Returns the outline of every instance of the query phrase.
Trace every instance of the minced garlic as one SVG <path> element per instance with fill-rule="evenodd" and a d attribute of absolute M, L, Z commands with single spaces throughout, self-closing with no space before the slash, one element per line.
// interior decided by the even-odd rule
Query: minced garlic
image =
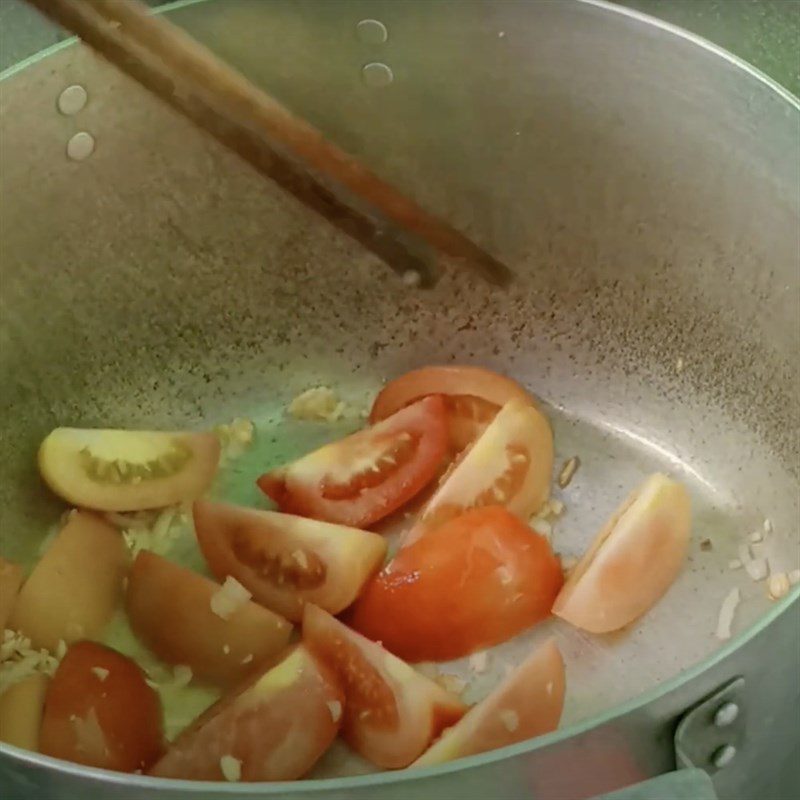
<path fill-rule="evenodd" d="M 109 513 L 105 515 L 106 519 L 121 530 L 124 541 L 133 556 L 144 550 L 164 555 L 171 549 L 173 545 L 187 530 L 188 516 L 182 506 L 177 505 L 151 512 L 138 512 L 133 514 Z"/>
<path fill-rule="evenodd" d="M 231 423 L 219 425 L 215 428 L 215 432 L 221 443 L 221 461 L 225 463 L 242 455 L 251 446 L 255 433 L 255 425 L 251 420 L 243 418 L 235 418 Z"/>
<path fill-rule="evenodd" d="M 791 585 L 789 577 L 786 573 L 782 572 L 771 575 L 768 581 L 768 595 L 770 599 L 775 600 L 781 599 L 788 593 Z"/>
<path fill-rule="evenodd" d="M 0 645 L 0 692 L 38 672 L 51 676 L 55 673 L 59 662 L 58 658 L 45 649 L 34 649 L 29 638 L 13 630 L 5 629 L 3 633 Z"/>
<path fill-rule="evenodd" d="M 505 709 L 499 712 L 500 718 L 505 728 L 510 732 L 515 731 L 519 726 L 519 716 L 517 712 Z"/>
<path fill-rule="evenodd" d="M 580 465 L 580 460 L 578 456 L 573 456 L 564 463 L 559 473 L 558 480 L 558 484 L 560 488 L 566 488 L 569 484 L 574 476 Z"/>
<path fill-rule="evenodd" d="M 289 415 L 298 420 L 333 422 L 341 418 L 344 413 L 346 406 L 332 389 L 328 387 L 321 386 L 308 389 L 293 399 L 288 406 Z"/>
<path fill-rule="evenodd" d="M 480 651 L 472 654 L 469 658 L 469 667 L 474 673 L 479 674 L 486 671 L 488 664 L 488 653 L 485 651 Z"/>
<path fill-rule="evenodd" d="M 341 717 L 342 711 L 342 706 L 341 702 L 335 700 L 331 700 L 326 702 L 331 715 L 332 720 L 334 723 L 338 722 Z"/>
<path fill-rule="evenodd" d="M 733 588 L 725 597 L 721 606 L 719 614 L 717 627 L 715 633 L 716 637 L 721 640 L 726 640 L 730 638 L 732 634 L 732 624 L 736 610 L 741 600 L 741 595 L 738 588 Z"/>
<path fill-rule="evenodd" d="M 226 781 L 233 782 L 238 782 L 241 778 L 241 768 L 242 762 L 238 759 L 230 755 L 223 755 L 220 759 L 220 769 Z"/>
<path fill-rule="evenodd" d="M 466 681 L 458 676 L 446 673 L 442 673 L 437 679 L 437 683 L 447 691 L 458 696 L 464 691 L 467 685 Z"/>
<path fill-rule="evenodd" d="M 225 620 L 229 619 L 234 613 L 248 602 L 252 596 L 250 592 L 232 576 L 227 576 L 223 584 L 210 598 L 210 606 L 213 613 Z"/>

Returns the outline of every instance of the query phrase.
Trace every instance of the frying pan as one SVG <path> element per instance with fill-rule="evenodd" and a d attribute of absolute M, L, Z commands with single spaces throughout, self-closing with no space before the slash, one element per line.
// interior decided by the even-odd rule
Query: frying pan
<path fill-rule="evenodd" d="M 419 774 L 352 775 L 360 766 L 335 752 L 309 781 L 287 786 L 193 786 L 81 769 L 0 747 L 0 772 L 16 796 L 76 797 L 91 790 L 112 798 L 266 796 L 320 797 L 587 797 L 687 765 L 710 772 L 718 797 L 780 797 L 798 776 L 788 757 L 797 746 L 799 589 L 773 603 L 761 584 L 729 566 L 750 532 L 771 521 L 762 549 L 774 573 L 800 567 L 798 410 L 800 323 L 797 220 L 800 204 L 798 101 L 757 72 L 704 42 L 637 15 L 598 3 L 250 2 L 177 3 L 167 12 L 180 24 L 379 173 L 494 253 L 516 273 L 512 286 L 495 289 L 458 270 L 445 270 L 434 288 L 407 286 L 376 259 L 254 174 L 248 167 L 80 45 L 65 44 L 5 74 L 0 95 L 2 443 L 0 515 L 1 554 L 29 563 L 61 509 L 38 482 L 33 453 L 53 426 L 204 427 L 244 415 L 257 423 L 257 441 L 220 489 L 233 501 L 255 502 L 254 475 L 356 427 L 358 414 L 332 427 L 290 421 L 284 411 L 292 396 L 313 385 L 332 385 L 353 410 L 365 409 L 382 380 L 427 363 L 473 363 L 513 375 L 545 401 L 555 431 L 558 463 L 577 454 L 582 467 L 561 495 L 568 509 L 553 533 L 556 550 L 577 556 L 628 490 L 650 471 L 664 470 L 688 483 L 694 502 L 693 544 L 687 568 L 662 603 L 622 636 L 590 637 L 553 621 L 496 650 L 486 674 L 468 675 L 478 698 L 520 651 L 553 632 L 568 662 L 568 700 L 561 730 L 536 741 Z M 721 602 L 733 586 L 742 592 L 731 642 L 714 637 Z M 75 116 L 58 113 L 57 97 L 74 83 L 85 87 L 89 102 Z M 727 731 L 711 725 L 714 708 L 731 697 L 746 713 Z M 384 44 L 360 41 L 355 24 L 372 17 L 390 31 Z M 79 161 L 66 155 L 67 141 L 80 132 L 92 136 L 93 151 Z M 392 82 L 377 88 L 362 78 L 365 63 L 390 65 Z M 719 747 L 734 746 L 735 758 L 720 767 Z"/>

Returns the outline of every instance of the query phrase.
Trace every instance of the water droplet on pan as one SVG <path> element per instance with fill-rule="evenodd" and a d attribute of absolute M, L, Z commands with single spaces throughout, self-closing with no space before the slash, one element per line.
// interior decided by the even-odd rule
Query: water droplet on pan
<path fill-rule="evenodd" d="M 383 87 L 391 84 L 394 78 L 393 72 L 389 66 L 380 62 L 372 62 L 365 65 L 362 69 L 362 76 L 364 83 L 368 86 L 375 88 Z"/>
<path fill-rule="evenodd" d="M 373 19 L 364 19 L 356 24 L 356 33 L 359 40 L 366 44 L 381 44 L 386 42 L 388 38 L 388 31 L 386 26 L 380 21 Z"/>
<path fill-rule="evenodd" d="M 89 132 L 79 132 L 70 138 L 67 144 L 66 152 L 69 158 L 76 161 L 82 161 L 88 158 L 93 152 L 95 148 L 95 139 Z"/>
<path fill-rule="evenodd" d="M 67 87 L 61 92 L 57 100 L 57 107 L 59 112 L 67 116 L 71 116 L 76 114 L 84 108 L 88 100 L 88 94 L 83 86 L 75 84 Z"/>

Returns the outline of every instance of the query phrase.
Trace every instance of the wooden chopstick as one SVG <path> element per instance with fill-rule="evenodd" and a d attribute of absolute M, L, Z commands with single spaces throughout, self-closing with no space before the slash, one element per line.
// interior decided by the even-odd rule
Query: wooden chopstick
<path fill-rule="evenodd" d="M 506 285 L 514 274 L 503 264 L 443 220 L 433 216 L 325 138 L 318 130 L 291 112 L 165 18 L 150 13 L 138 0 L 27 0 L 33 6 L 76 35 L 120 69 L 198 125 L 312 209 L 368 248 L 401 274 L 411 270 L 419 272 L 424 286 L 434 283 L 435 269 L 426 256 L 426 245 L 468 267 L 493 284 Z"/>

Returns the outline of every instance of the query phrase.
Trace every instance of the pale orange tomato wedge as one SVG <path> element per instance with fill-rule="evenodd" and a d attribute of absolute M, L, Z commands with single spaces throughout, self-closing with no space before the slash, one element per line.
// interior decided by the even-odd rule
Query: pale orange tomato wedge
<path fill-rule="evenodd" d="M 656 604 L 676 579 L 686 559 L 691 527 L 690 497 L 681 484 L 661 474 L 653 474 L 627 499 L 598 534 L 590 548 L 571 573 L 554 604 L 553 613 L 577 627 L 597 634 L 614 631 L 632 622 Z"/>
<path fill-rule="evenodd" d="M 67 522 L 57 535 L 20 589 L 8 625 L 31 639 L 34 646 L 55 652 L 61 640 L 68 644 L 81 639 L 97 637 L 111 618 L 122 598 L 122 585 L 130 564 L 129 554 L 121 533 L 101 517 L 88 512 L 76 511 L 71 513 Z"/>
<path fill-rule="evenodd" d="M 196 499 L 208 489 L 217 471 L 221 448 L 219 438 L 212 432 L 199 433 L 59 428 L 50 433 L 42 443 L 38 456 L 40 473 L 53 492 L 75 506 L 104 511 L 131 511 L 163 507 Z"/>
<path fill-rule="evenodd" d="M 550 639 L 539 647 L 481 702 L 470 709 L 460 721 L 446 731 L 411 767 L 430 766 L 503 747 L 545 734 L 557 728 L 563 709 L 565 686 L 565 673 L 563 659 L 554 640 Z"/>
<path fill-rule="evenodd" d="M 39 750 L 39 736 L 46 692 L 50 680 L 48 676 L 40 672 L 36 672 L 7 687 L 0 695 L 0 741 L 25 749 L 35 751 Z"/>
<path fill-rule="evenodd" d="M 287 645 L 293 627 L 283 617 L 251 601 L 247 601 L 223 618 L 213 611 L 214 596 L 222 590 L 219 584 L 150 552 L 143 551 L 138 554 L 130 573 L 126 597 L 126 609 L 132 628 L 140 640 L 161 659 L 172 665 L 188 665 L 199 679 L 226 686 L 237 684 Z"/>

